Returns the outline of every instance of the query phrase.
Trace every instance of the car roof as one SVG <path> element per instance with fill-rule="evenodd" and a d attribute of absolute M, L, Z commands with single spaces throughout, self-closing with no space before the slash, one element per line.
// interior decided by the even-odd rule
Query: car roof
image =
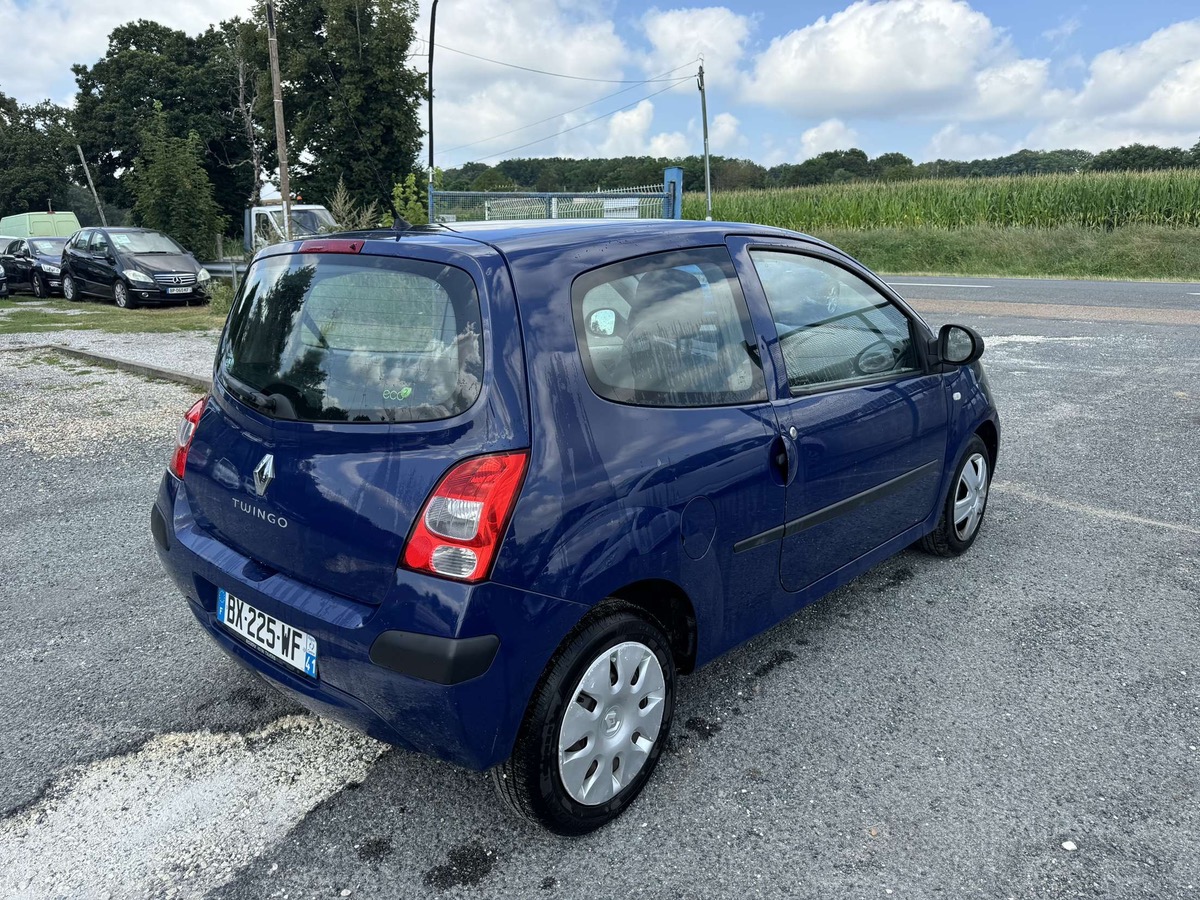
<path fill-rule="evenodd" d="M 627 241 L 664 235 L 720 243 L 730 234 L 799 239 L 826 246 L 825 242 L 802 233 L 774 227 L 746 223 L 661 219 L 545 219 L 541 220 L 511 220 L 447 223 L 412 227 L 404 230 L 373 230 L 321 236 L 325 238 L 355 236 L 371 241 L 436 243 L 443 244 L 466 240 L 486 244 L 507 255 L 546 249 L 589 245 L 612 241 Z"/>

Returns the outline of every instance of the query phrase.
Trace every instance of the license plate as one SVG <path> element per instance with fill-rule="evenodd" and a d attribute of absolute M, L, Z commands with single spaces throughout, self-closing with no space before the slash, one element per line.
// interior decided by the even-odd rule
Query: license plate
<path fill-rule="evenodd" d="M 167 287 L 167 294 L 188 294 L 192 292 L 192 287 L 188 286 L 182 287 Z"/>
<path fill-rule="evenodd" d="M 264 613 L 224 590 L 218 589 L 217 618 L 227 628 L 235 632 L 244 639 L 287 665 L 315 678 L 317 674 L 317 642 L 313 637 Z"/>

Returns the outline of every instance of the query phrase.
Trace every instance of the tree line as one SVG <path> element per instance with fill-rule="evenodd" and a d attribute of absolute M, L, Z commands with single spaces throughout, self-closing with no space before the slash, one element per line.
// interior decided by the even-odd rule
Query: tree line
<path fill-rule="evenodd" d="M 890 152 L 871 158 L 861 149 L 827 151 L 798 164 L 784 163 L 768 168 L 750 160 L 716 156 L 709 158 L 713 190 L 767 189 L 853 182 L 1072 173 L 1088 171 L 1137 171 L 1200 167 L 1200 141 L 1190 150 L 1135 144 L 1094 154 L 1083 150 L 1021 151 L 1001 157 L 964 161 L 940 159 L 918 164 L 902 153 Z M 471 163 L 441 172 L 443 190 L 481 190 L 586 191 L 623 188 L 661 183 L 664 167 L 681 166 L 684 172 L 684 189 L 688 192 L 704 191 L 704 162 L 700 155 L 672 159 L 645 156 L 602 159 L 538 158 L 504 160 L 494 165 Z"/>

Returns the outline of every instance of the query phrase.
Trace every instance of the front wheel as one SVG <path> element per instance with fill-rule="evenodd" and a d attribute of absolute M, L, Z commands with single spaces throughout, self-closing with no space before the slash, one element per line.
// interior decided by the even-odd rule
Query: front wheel
<path fill-rule="evenodd" d="M 531 701 L 511 758 L 491 771 L 499 796 L 518 813 L 561 835 L 585 834 L 615 819 L 637 797 L 653 771 L 668 736 L 673 713 L 676 672 L 669 644 L 660 628 L 623 603 L 597 614 L 575 630 L 557 651 Z"/>
<path fill-rule="evenodd" d="M 981 438 L 975 434 L 968 443 L 958 465 L 938 523 L 934 531 L 922 538 L 922 546 L 926 551 L 939 556 L 957 556 L 969 549 L 977 536 L 985 512 L 991 477 L 988 451 Z"/>
<path fill-rule="evenodd" d="M 135 308 L 137 304 L 131 299 L 128 288 L 123 281 L 118 280 L 114 283 L 113 290 L 114 301 L 117 307 L 124 309 L 131 309 Z"/>
<path fill-rule="evenodd" d="M 63 273 L 62 285 L 63 293 L 66 300 L 74 302 L 81 299 L 77 283 L 73 275 L 68 270 Z"/>
<path fill-rule="evenodd" d="M 48 291 L 42 276 L 38 271 L 33 271 L 31 279 L 31 287 L 34 297 L 41 299 L 45 299 L 48 295 Z"/>

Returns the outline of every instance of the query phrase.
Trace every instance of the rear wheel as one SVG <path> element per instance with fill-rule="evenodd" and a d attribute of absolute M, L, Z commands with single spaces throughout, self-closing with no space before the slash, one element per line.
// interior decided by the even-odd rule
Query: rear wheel
<path fill-rule="evenodd" d="M 136 308 L 137 304 L 131 297 L 128 289 L 123 281 L 117 280 L 113 286 L 113 291 L 114 301 L 117 307 L 124 309 L 131 309 Z"/>
<path fill-rule="evenodd" d="M 991 475 L 988 451 L 981 438 L 976 435 L 971 438 L 959 462 L 937 526 L 934 531 L 922 539 L 923 548 L 934 555 L 945 556 L 957 556 L 969 549 L 978 534 L 986 507 Z"/>
<path fill-rule="evenodd" d="M 625 604 L 610 606 L 578 626 L 554 655 L 532 699 L 511 758 L 491 771 L 499 796 L 518 813 L 561 835 L 576 835 L 591 831 L 615 819 L 639 794 L 654 769 L 668 735 L 672 719 L 676 671 L 668 641 L 660 629 Z"/>
<path fill-rule="evenodd" d="M 69 301 L 79 301 L 81 297 L 77 283 L 73 275 L 67 270 L 63 275 L 62 285 L 64 297 Z"/>

